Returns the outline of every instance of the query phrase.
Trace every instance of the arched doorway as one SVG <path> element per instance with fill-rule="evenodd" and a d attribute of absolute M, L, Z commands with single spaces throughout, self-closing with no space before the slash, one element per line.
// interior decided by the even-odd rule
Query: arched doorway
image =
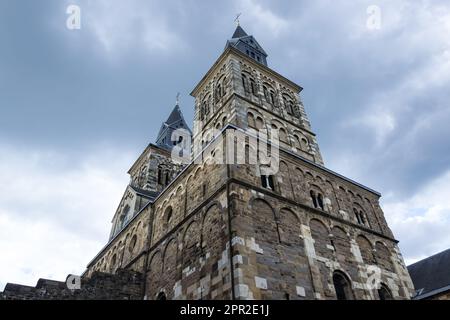
<path fill-rule="evenodd" d="M 353 300 L 354 298 L 353 293 L 351 287 L 351 283 L 350 281 L 344 273 L 337 271 L 336 270 L 333 274 L 333 283 L 335 288 L 337 300 Z"/>

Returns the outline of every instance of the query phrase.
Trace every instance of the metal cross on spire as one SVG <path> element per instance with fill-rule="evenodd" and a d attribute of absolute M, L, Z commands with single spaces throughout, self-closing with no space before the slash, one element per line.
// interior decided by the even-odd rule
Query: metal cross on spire
<path fill-rule="evenodd" d="M 239 19 L 242 14 L 243 13 L 238 13 L 236 16 L 235 20 L 234 20 L 237 26 L 241 25 L 240 24 L 240 23 Z"/>
<path fill-rule="evenodd" d="M 180 99 L 180 93 L 178 92 L 176 96 L 176 105 L 179 105 Z"/>

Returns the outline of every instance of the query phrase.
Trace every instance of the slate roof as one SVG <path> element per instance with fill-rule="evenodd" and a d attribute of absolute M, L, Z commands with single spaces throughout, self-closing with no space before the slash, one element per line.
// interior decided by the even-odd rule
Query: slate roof
<path fill-rule="evenodd" d="M 156 141 L 156 145 L 169 150 L 173 147 L 170 141 L 172 132 L 178 128 L 182 128 L 188 130 L 190 133 L 191 131 L 184 118 L 180 108 L 177 103 L 174 108 L 170 114 L 167 120 L 162 124 L 157 137 Z M 166 142 L 164 144 L 164 138 L 166 138 Z"/>
<path fill-rule="evenodd" d="M 231 39 L 227 40 L 226 44 L 225 49 L 230 46 L 231 46 L 248 55 L 250 53 L 255 55 L 250 57 L 267 66 L 267 62 L 266 59 L 268 55 L 262 47 L 256 40 L 253 36 L 246 33 L 241 26 L 237 26 L 237 27 L 233 34 Z M 257 55 L 259 58 L 257 59 Z"/>
<path fill-rule="evenodd" d="M 233 34 L 232 38 L 239 38 L 243 37 L 248 36 L 246 32 L 242 29 L 242 27 L 238 25 L 234 33 Z"/>
<path fill-rule="evenodd" d="M 449 290 L 450 290 L 450 249 L 449 249 L 417 262 L 407 267 L 415 287 L 416 291 L 416 295 L 415 299 L 425 298 L 432 295 Z"/>

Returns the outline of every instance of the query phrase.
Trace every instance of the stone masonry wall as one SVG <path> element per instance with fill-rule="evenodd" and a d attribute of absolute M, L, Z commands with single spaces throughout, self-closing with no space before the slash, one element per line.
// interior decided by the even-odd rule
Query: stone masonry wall
<path fill-rule="evenodd" d="M 129 270 L 118 270 L 115 275 L 98 272 L 94 272 L 90 278 L 85 278 L 81 280 L 81 288 L 78 290 L 69 290 L 64 282 L 50 280 L 44 279 L 40 279 L 35 287 L 26 286 L 14 284 L 7 284 L 3 292 L 0 292 L 0 300 L 133 300 L 142 299 L 143 279 L 143 274 Z"/>

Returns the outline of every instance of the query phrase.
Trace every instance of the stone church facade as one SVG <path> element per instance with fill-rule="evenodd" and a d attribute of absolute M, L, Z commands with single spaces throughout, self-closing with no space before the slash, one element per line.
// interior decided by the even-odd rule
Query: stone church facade
<path fill-rule="evenodd" d="M 162 126 L 155 144 L 150 144 L 129 170 L 130 182 L 113 218 L 110 239 L 106 245 L 89 264 L 83 276 L 86 281 L 101 274 L 119 274 L 125 271 L 134 272 L 142 279 L 140 299 L 409 299 L 415 291 L 395 238 L 387 223 L 379 204 L 379 193 L 326 168 L 300 96 L 301 87 L 268 67 L 267 54 L 255 39 L 238 26 L 223 52 L 190 94 L 196 99 L 190 163 L 175 162 L 172 155 L 174 148 L 190 141 L 173 133 L 180 129 L 191 133 L 177 104 L 168 119 Z M 262 164 L 240 163 L 218 163 L 230 148 L 242 147 L 246 152 L 245 161 L 255 145 L 251 145 L 248 132 L 256 131 L 268 133 L 266 144 L 273 143 L 269 132 L 277 131 L 279 144 L 277 163 L 278 171 L 272 174 L 264 173 Z M 231 130 L 237 136 L 230 140 L 226 133 Z"/>

